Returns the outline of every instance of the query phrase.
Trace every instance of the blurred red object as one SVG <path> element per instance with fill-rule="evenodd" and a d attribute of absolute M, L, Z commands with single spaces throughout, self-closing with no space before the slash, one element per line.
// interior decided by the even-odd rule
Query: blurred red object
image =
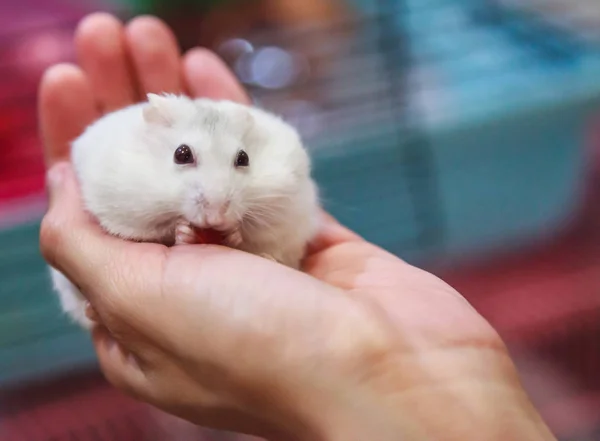
<path fill-rule="evenodd" d="M 17 70 L 25 76 L 37 81 L 45 69 L 56 63 L 67 60 L 72 58 L 73 53 L 72 38 L 72 33 L 62 29 L 52 28 L 50 29 L 43 29 L 27 35 L 16 41 L 10 52 L 10 58 L 9 62 L 13 63 Z"/>
<path fill-rule="evenodd" d="M 42 196 L 44 191 L 44 172 L 43 159 L 37 134 L 37 121 L 36 98 L 39 81 L 45 69 L 59 62 L 75 60 L 75 54 L 72 39 L 77 22 L 88 13 L 97 9 L 99 5 L 89 1 L 82 2 L 51 0 L 20 0 L 16 2 L 0 2 L 0 210 L 7 204 L 13 206 L 23 200 L 29 200 L 35 196 Z"/>

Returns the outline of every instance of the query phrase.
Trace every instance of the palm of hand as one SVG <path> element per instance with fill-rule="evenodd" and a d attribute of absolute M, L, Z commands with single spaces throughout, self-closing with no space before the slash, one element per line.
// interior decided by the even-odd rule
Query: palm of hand
<path fill-rule="evenodd" d="M 305 268 L 306 272 L 327 283 L 341 288 L 354 295 L 364 297 L 366 301 L 373 302 L 390 320 L 399 329 L 406 340 L 411 342 L 412 350 L 425 350 L 457 345 L 474 346 L 501 347 L 497 335 L 489 325 L 468 303 L 458 292 L 441 280 L 431 274 L 407 264 L 383 250 L 359 238 L 347 238 L 315 252 L 307 258 Z"/>

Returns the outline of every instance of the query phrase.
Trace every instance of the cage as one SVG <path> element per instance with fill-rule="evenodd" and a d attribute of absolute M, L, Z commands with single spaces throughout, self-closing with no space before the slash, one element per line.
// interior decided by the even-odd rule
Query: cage
<path fill-rule="evenodd" d="M 586 45 L 548 26 L 538 30 L 536 21 L 507 17 L 505 21 L 489 19 L 499 4 L 482 7 L 478 2 L 439 1 L 362 3 L 379 7 L 364 20 L 276 33 L 269 31 L 248 40 L 227 42 L 221 51 L 231 57 L 231 66 L 261 105 L 288 116 L 300 127 L 316 160 L 315 170 L 327 207 L 349 225 L 373 241 L 413 262 L 446 255 L 453 258 L 484 254 L 525 241 L 536 241 L 555 234 L 579 208 L 589 152 L 585 140 L 589 122 L 598 106 L 597 70 L 599 66 L 598 47 Z M 517 38 L 514 21 L 522 28 L 532 27 L 531 35 Z M 274 62 L 288 70 L 268 71 Z"/>
<path fill-rule="evenodd" d="M 592 156 L 589 134 L 600 112 L 600 45 L 529 9 L 517 8 L 514 2 L 454 0 L 353 0 L 353 18 L 298 27 L 264 28 L 223 41 L 215 48 L 247 88 L 256 104 L 281 114 L 300 129 L 314 159 L 314 171 L 327 210 L 368 239 L 411 262 L 429 266 L 438 261 L 467 262 L 491 258 L 508 251 L 545 242 L 561 233 L 580 212 Z M 53 36 L 42 49 L 56 58 L 70 59 L 73 55 L 67 42 L 82 11 L 47 13 L 55 20 L 33 21 L 0 34 L 0 156 L 0 387 L 14 387 L 51 376 L 66 376 L 95 366 L 95 357 L 87 336 L 61 316 L 38 247 L 38 223 L 45 207 L 43 166 L 36 134 L 35 97 L 40 67 L 32 35 Z M 590 330 L 598 319 L 597 289 L 589 287 L 599 279 L 582 275 L 575 284 L 582 297 L 565 299 L 559 290 L 568 286 L 567 275 L 556 282 L 555 299 L 558 311 L 552 324 L 568 327 L 555 338 L 537 339 L 552 313 L 543 309 L 533 318 L 524 298 L 538 298 L 538 304 L 548 301 L 545 295 L 516 287 L 471 299 L 518 348 L 524 331 L 536 336 L 527 341 L 547 360 L 583 339 L 580 364 L 598 369 L 597 342 L 586 328 L 566 326 L 567 318 L 583 316 L 566 312 L 569 301 L 583 311 Z M 82 426 L 73 433 L 57 430 L 55 439 L 145 440 L 144 435 L 130 435 L 148 422 L 147 414 L 132 406 L 129 425 L 111 414 L 102 428 Z M 595 274 L 600 262 L 593 257 L 600 245 L 588 228 L 572 256 L 586 243 L 585 272 Z M 488 289 L 483 286 L 512 276 L 496 271 L 482 273 L 479 284 L 456 279 L 455 284 L 465 294 Z M 543 287 L 543 273 L 572 271 L 564 260 L 533 278 Z M 47 440 L 49 431 L 26 435 L 14 429 L 15 440 Z M 94 382 L 72 393 L 77 403 L 88 389 L 108 391 Z M 597 383 L 585 380 L 594 400 L 598 391 Z M 1 415 L 20 414 L 15 406 Z M 597 421 L 588 423 L 592 431 L 600 425 Z M 507 311 L 514 301 L 521 308 Z"/>

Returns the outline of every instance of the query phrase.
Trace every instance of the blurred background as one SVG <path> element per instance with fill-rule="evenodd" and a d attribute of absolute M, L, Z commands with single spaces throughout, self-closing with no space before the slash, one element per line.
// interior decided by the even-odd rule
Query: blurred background
<path fill-rule="evenodd" d="M 310 148 L 326 207 L 343 222 L 371 240 L 411 262 L 428 268 L 455 286 L 496 327 L 509 346 L 533 400 L 561 441 L 600 441 L 600 2 L 594 0 L 19 0 L 0 0 L 0 438 L 4 441 L 144 441 L 225 440 L 250 438 L 198 429 L 127 399 L 107 385 L 99 374 L 89 338 L 62 317 L 38 248 L 39 221 L 45 209 L 44 172 L 36 124 L 36 89 L 42 70 L 55 62 L 75 59 L 71 41 L 76 22 L 88 12 L 105 10 L 126 18 L 146 12 L 160 16 L 174 28 L 183 50 L 200 44 L 214 49 L 230 66 L 257 103 L 282 115 L 299 129 Z"/>

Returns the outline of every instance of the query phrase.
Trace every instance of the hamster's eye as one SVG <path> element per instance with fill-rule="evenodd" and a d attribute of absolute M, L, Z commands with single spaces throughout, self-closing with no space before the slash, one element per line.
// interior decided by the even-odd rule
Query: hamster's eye
<path fill-rule="evenodd" d="M 235 162 L 235 166 L 238 167 L 245 167 L 249 166 L 249 157 L 247 153 L 243 150 L 240 150 L 237 154 L 237 156 Z"/>
<path fill-rule="evenodd" d="M 175 151 L 174 156 L 174 162 L 177 164 L 190 164 L 194 162 L 194 158 L 193 153 L 190 147 L 184 144 L 178 147 Z"/>

